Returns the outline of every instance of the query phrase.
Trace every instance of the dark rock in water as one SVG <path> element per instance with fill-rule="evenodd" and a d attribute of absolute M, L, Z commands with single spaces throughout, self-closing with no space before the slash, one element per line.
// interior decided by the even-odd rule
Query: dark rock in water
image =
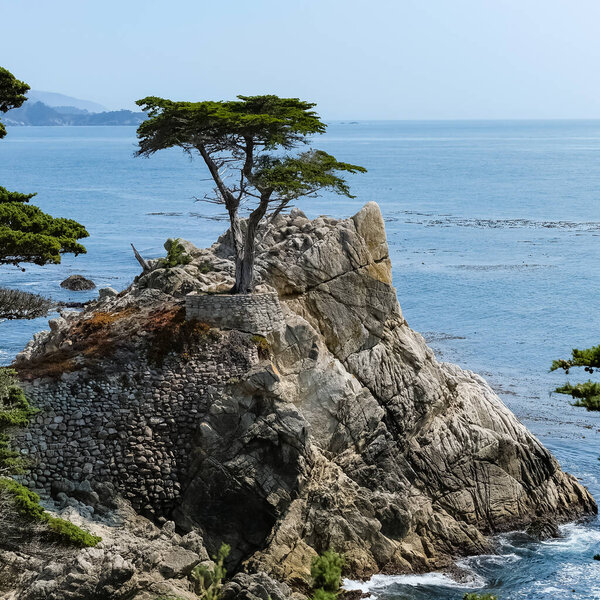
<path fill-rule="evenodd" d="M 73 291 L 82 291 L 95 289 L 96 286 L 94 282 L 88 279 L 81 275 L 77 274 L 75 275 L 71 275 L 60 284 L 61 287 Z"/>
<path fill-rule="evenodd" d="M 539 541 L 554 538 L 562 537 L 557 525 L 556 522 L 550 519 L 539 519 L 534 521 L 527 527 L 526 532 L 529 535 Z"/>

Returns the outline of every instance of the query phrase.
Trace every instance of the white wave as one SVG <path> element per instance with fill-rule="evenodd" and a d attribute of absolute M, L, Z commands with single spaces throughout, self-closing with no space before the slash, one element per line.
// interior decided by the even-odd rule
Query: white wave
<path fill-rule="evenodd" d="M 524 557 L 515 553 L 507 553 L 505 554 L 493 554 L 472 556 L 457 562 L 457 565 L 467 568 L 473 563 L 478 564 L 484 562 L 496 565 L 500 565 L 513 563 L 522 560 Z"/>
<path fill-rule="evenodd" d="M 382 590 L 393 585 L 397 585 L 414 587 L 429 586 L 446 587 L 463 589 L 464 588 L 477 588 L 482 587 L 486 583 L 481 578 L 473 573 L 471 578 L 470 576 L 467 581 L 458 582 L 444 573 L 434 572 L 416 575 L 373 575 L 369 580 L 364 582 L 347 579 L 343 580 L 343 589 L 350 591 L 360 591 L 366 594 L 372 592 Z"/>
<path fill-rule="evenodd" d="M 588 525 L 571 523 L 560 527 L 560 530 L 564 537 L 555 539 L 546 540 L 540 543 L 543 545 L 557 548 L 574 549 L 584 549 L 588 547 L 596 545 L 600 543 L 600 529 L 591 527 Z"/>

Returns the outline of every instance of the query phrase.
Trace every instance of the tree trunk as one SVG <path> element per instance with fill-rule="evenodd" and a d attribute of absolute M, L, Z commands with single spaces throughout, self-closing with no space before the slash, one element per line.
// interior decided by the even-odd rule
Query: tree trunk
<path fill-rule="evenodd" d="M 235 284 L 231 291 L 232 294 L 242 293 L 239 286 L 242 279 L 242 275 L 244 251 L 244 241 L 239 218 L 236 212 L 230 212 L 230 229 L 232 237 L 235 257 Z"/>
<path fill-rule="evenodd" d="M 244 254 L 241 262 L 239 284 L 236 278 L 236 283 L 238 287 L 238 293 L 246 294 L 247 293 L 251 293 L 253 288 L 254 267 L 255 249 L 255 231 L 253 231 L 251 235 L 247 232 L 244 248 Z"/>
<path fill-rule="evenodd" d="M 236 283 L 237 293 L 251 293 L 253 289 L 255 250 L 256 252 L 256 237 L 258 226 L 265 215 L 267 210 L 271 192 L 266 192 L 261 197 L 260 203 L 257 207 L 249 216 L 247 220 L 247 225 L 243 247 L 243 256 L 238 280 L 236 271 Z"/>

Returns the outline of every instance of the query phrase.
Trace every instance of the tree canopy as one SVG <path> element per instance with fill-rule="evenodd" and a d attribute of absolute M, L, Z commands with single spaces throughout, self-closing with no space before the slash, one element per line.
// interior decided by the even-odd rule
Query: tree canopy
<path fill-rule="evenodd" d="M 316 105 L 296 98 L 283 98 L 273 95 L 256 96 L 239 96 L 233 101 L 178 102 L 156 97 L 146 97 L 136 102 L 150 117 L 138 127 L 139 148 L 135 155 L 148 157 L 160 150 L 178 146 L 191 155 L 199 155 L 203 160 L 215 185 L 214 193 L 203 200 L 223 205 L 228 215 L 236 262 L 236 283 L 233 292 L 247 293 L 252 290 L 254 260 L 257 230 L 301 197 L 313 197 L 320 191 L 326 189 L 352 198 L 348 185 L 339 174 L 365 172 L 363 167 L 339 161 L 325 151 L 310 149 L 300 153 L 297 149 L 309 142 L 309 136 L 325 133 L 326 126 L 313 109 Z M 246 221 L 242 222 L 243 210 L 249 213 Z"/>
<path fill-rule="evenodd" d="M 71 219 L 52 217 L 37 207 L 29 204 L 29 200 L 36 195 L 10 191 L 0 185 L 0 264 L 34 263 L 40 265 L 51 263 L 60 263 L 62 253 L 78 254 L 87 252 L 78 240 L 89 235 L 84 226 Z M 20 107 L 27 99 L 25 94 L 29 89 L 28 85 L 18 80 L 6 69 L 0 67 L 0 112 L 4 113 L 12 108 Z M 0 122 L 0 139 L 6 136 L 6 130 L 4 125 Z"/>
<path fill-rule="evenodd" d="M 0 112 L 5 113 L 9 110 L 20 107 L 27 99 L 25 94 L 31 88 L 27 84 L 15 78 L 9 71 L 4 68 L 0 67 Z M 2 122 L 0 122 L 0 139 L 6 136 L 6 129 Z"/>
<path fill-rule="evenodd" d="M 557 388 L 554 392 L 570 395 L 574 400 L 574 405 L 578 406 L 582 406 L 590 410 L 600 410 L 600 383 L 589 380 L 587 382 L 579 383 L 573 385 L 568 382 L 564 385 Z M 580 367 L 590 374 L 600 370 L 600 345 L 583 350 L 575 349 L 572 350 L 571 358 L 566 360 L 562 359 L 553 361 L 551 371 L 560 369 L 564 370 L 566 374 L 569 374 L 571 368 Z"/>

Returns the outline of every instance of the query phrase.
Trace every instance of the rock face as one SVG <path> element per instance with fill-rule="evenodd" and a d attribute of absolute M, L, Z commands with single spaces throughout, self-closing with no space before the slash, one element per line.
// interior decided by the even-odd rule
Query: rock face
<path fill-rule="evenodd" d="M 73 291 L 82 291 L 95 289 L 96 285 L 92 280 L 88 279 L 81 275 L 71 275 L 61 282 L 60 287 Z"/>
<path fill-rule="evenodd" d="M 180 533 L 199 534 L 211 553 L 223 542 L 231 544 L 230 571 L 240 571 L 226 589 L 226 598 L 286 597 L 291 589 L 306 590 L 312 556 L 329 548 L 345 553 L 349 576 L 366 577 L 376 572 L 416 572 L 449 567 L 457 556 L 492 551 L 489 534 L 523 527 L 542 518 L 562 522 L 596 512 L 596 505 L 586 489 L 562 470 L 549 452 L 524 428 L 478 375 L 438 361 L 422 339 L 404 320 L 394 291 L 383 220 L 376 204 L 370 202 L 353 218 L 339 221 L 324 217 L 310 221 L 298 210 L 279 218 L 263 236 L 257 263 L 261 291 L 277 291 L 283 315 L 264 339 L 236 331 L 190 339 L 181 346 L 171 330 L 161 333 L 155 316 L 166 304 L 179 306 L 184 293 L 214 291 L 231 285 L 231 248 L 226 234 L 210 250 L 186 249 L 193 260 L 184 267 L 162 268 L 157 264 L 120 296 L 104 298 L 79 316 L 67 316 L 31 343 L 15 363 L 24 378 L 31 379 L 41 411 L 29 431 L 18 438 L 19 445 L 39 462 L 30 476 L 31 483 L 50 493 L 58 480 L 108 485 L 156 520 L 174 519 Z M 238 335 L 236 348 L 249 348 L 229 378 L 217 364 L 214 376 L 203 379 L 193 371 L 216 356 L 223 336 Z M 154 473 L 151 493 L 140 499 L 131 479 L 148 471 Z M 149 360 L 157 340 L 171 340 L 170 353 L 160 365 Z M 159 472 L 164 461 L 164 478 L 178 492 L 165 498 Z M 66 375 L 49 368 L 61 359 L 71 361 Z M 141 375 L 123 384 L 118 376 L 129 368 Z M 72 419 L 83 432 L 79 437 L 64 434 Z M 100 319 L 103 325 L 80 341 L 81 333 Z M 106 386 L 91 387 L 100 372 L 108 374 Z M 105 355 L 97 356 L 97 347 L 106 337 Z M 171 573 L 168 560 L 162 573 Z"/>

